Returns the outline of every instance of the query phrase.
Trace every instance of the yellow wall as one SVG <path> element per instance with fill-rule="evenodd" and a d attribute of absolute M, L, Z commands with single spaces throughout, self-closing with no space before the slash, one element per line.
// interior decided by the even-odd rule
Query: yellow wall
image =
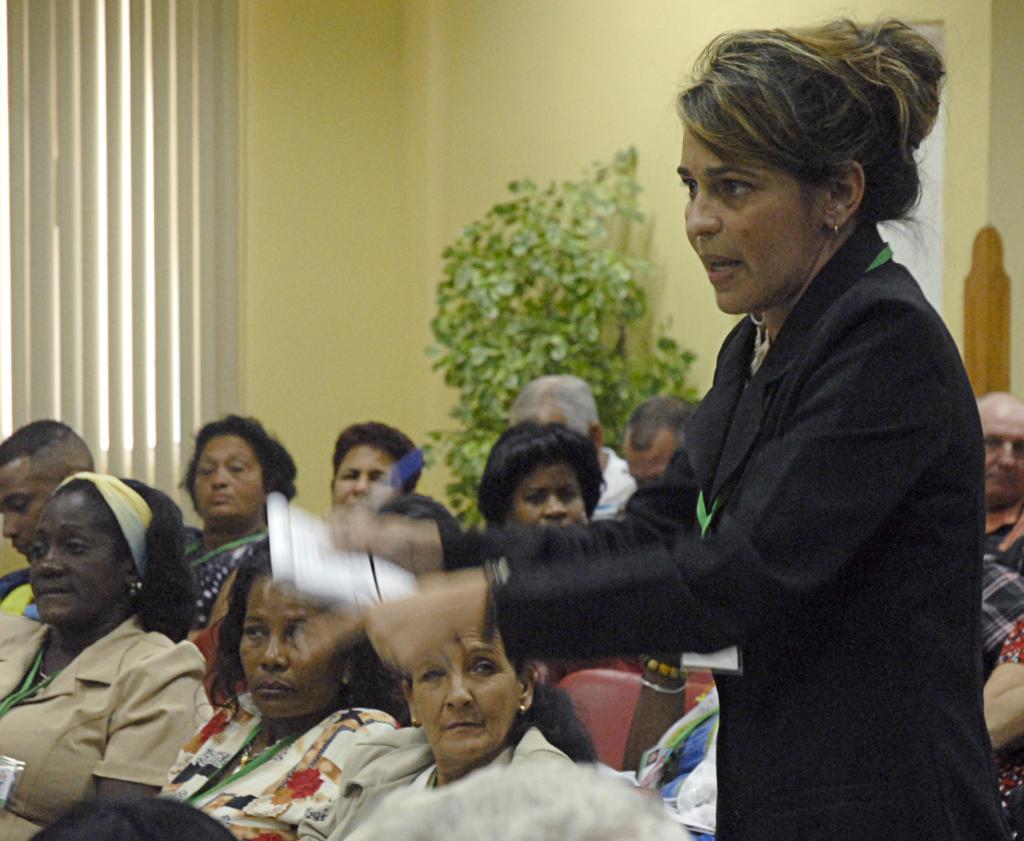
<path fill-rule="evenodd" d="M 526 174 L 538 181 L 575 176 L 590 162 L 631 144 L 639 147 L 643 203 L 654 227 L 650 255 L 661 268 L 652 293 L 655 321 L 671 321 L 673 335 L 699 355 L 694 381 L 702 390 L 708 386 L 719 341 L 733 320 L 719 313 L 682 231 L 683 198 L 675 172 L 680 134 L 672 98 L 701 47 L 719 31 L 738 27 L 801 24 L 845 14 L 867 21 L 883 14 L 944 23 L 949 73 L 947 104 L 944 314 L 955 336 L 962 336 L 962 279 L 968 271 L 972 236 L 989 218 L 989 129 L 992 106 L 991 13 L 976 0 L 870 0 L 836 4 L 803 0 L 695 2 L 679 0 L 389 0 L 249 0 L 244 7 L 243 79 L 244 287 L 243 408 L 260 417 L 285 440 L 299 464 L 300 503 L 313 510 L 326 507 L 330 451 L 336 431 L 349 422 L 375 417 L 398 425 L 418 440 L 445 421 L 449 396 L 423 354 L 442 249 L 458 230 L 502 197 L 506 182 Z M 423 488 L 437 495 L 442 479 L 428 475 Z M 996 66 L 1013 74 L 1010 56 Z"/>
<path fill-rule="evenodd" d="M 990 156 L 989 192 L 991 199 L 990 221 L 1000 232 L 1004 248 L 1004 266 L 1014 284 L 1011 319 L 1011 390 L 1024 399 L 1024 335 L 1012 328 L 1024 319 L 1024 142 L 1024 95 L 1024 65 L 1021 61 L 1021 45 L 1024 41 L 1024 4 L 1018 0 L 995 0 L 993 4 L 992 99 L 998 119 L 993 119 L 989 144 Z"/>

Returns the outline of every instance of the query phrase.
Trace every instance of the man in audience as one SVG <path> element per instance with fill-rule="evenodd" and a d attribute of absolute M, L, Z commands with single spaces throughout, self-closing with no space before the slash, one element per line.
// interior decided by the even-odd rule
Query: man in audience
<path fill-rule="evenodd" d="M 630 472 L 638 487 L 643 487 L 661 477 L 676 449 L 683 445 L 686 423 L 696 407 L 682 398 L 671 396 L 656 396 L 638 406 L 631 415 L 626 427 L 624 446 L 624 453 Z"/>
<path fill-rule="evenodd" d="M 37 420 L 18 429 L 0 445 L 0 513 L 3 519 L 3 536 L 9 539 L 16 550 L 27 557 L 38 514 L 50 493 L 64 478 L 76 472 L 93 469 L 93 460 L 87 445 L 71 428 L 55 420 Z M 0 578 L 0 612 L 32 614 L 31 609 L 25 611 L 31 601 L 27 570 L 18 570 Z"/>
<path fill-rule="evenodd" d="M 1024 503 L 1024 403 L 1006 392 L 993 392 L 979 398 L 978 404 L 985 444 L 986 532 L 983 554 L 982 632 L 985 673 L 986 678 L 995 665 L 1004 641 L 1024 612 L 1024 580 L 1021 576 L 1021 545 L 1017 539 L 1024 526 L 1021 514 Z"/>
<path fill-rule="evenodd" d="M 630 474 L 627 463 L 610 448 L 604 446 L 604 432 L 598 416 L 596 404 L 592 391 L 585 381 L 573 375 L 548 375 L 536 378 L 526 385 L 510 407 L 509 420 L 511 425 L 527 420 L 539 423 L 557 423 L 562 424 L 584 435 L 592 441 L 597 451 L 603 475 L 603 490 L 591 520 L 616 518 L 637 486 Z"/>

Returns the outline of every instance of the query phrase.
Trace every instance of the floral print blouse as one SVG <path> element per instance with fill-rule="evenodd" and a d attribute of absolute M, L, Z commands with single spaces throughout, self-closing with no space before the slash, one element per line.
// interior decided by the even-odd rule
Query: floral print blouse
<path fill-rule="evenodd" d="M 298 824 L 306 818 L 320 820 L 328 816 L 338 797 L 345 758 L 357 735 L 378 728 L 394 729 L 396 723 L 388 714 L 379 711 L 353 708 L 333 713 L 260 765 L 254 757 L 245 774 L 222 788 L 215 786 L 194 800 L 193 805 L 216 820 L 236 837 L 253 841 L 296 841 Z M 240 696 L 234 715 L 227 709 L 219 710 L 183 749 L 169 773 L 169 781 L 161 795 L 188 801 L 226 764 L 235 764 L 250 735 L 261 721 L 259 712 L 248 694 Z"/>

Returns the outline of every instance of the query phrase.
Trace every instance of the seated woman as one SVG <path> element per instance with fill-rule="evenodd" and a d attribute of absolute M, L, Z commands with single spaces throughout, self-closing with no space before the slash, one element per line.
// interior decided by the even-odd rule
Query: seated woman
<path fill-rule="evenodd" d="M 478 491 L 478 508 L 489 528 L 505 526 L 563 526 L 589 522 L 601 493 L 602 473 L 594 445 L 586 437 L 560 424 L 541 424 L 525 421 L 508 428 L 490 450 Z"/>
<path fill-rule="evenodd" d="M 92 473 L 76 473 L 56 489 L 42 508 L 29 552 L 31 581 L 42 623 L 11 615 L 0 616 L 0 765 L 4 771 L 6 804 L 0 811 L 0 838 L 26 840 L 85 800 L 157 792 L 178 749 L 206 714 L 201 683 L 204 663 L 193 645 L 179 642 L 187 633 L 191 608 L 191 578 L 183 557 L 183 528 L 180 510 L 167 496 L 140 483 Z"/>
<path fill-rule="evenodd" d="M 300 838 L 341 840 L 360 824 L 388 793 L 401 789 L 421 789 L 445 786 L 488 764 L 516 764 L 552 761 L 560 763 L 596 761 L 596 752 L 567 695 L 554 687 L 535 683 L 531 665 L 509 661 L 500 638 L 474 630 L 465 632 L 427 660 L 417 665 L 402 683 L 414 727 L 377 734 L 359 741 L 347 759 L 340 801 L 330 819 L 306 821 L 300 828 Z"/>
<path fill-rule="evenodd" d="M 295 839 L 298 822 L 309 816 L 328 816 L 337 797 L 344 763 L 357 734 L 371 735 L 378 729 L 391 734 L 401 705 L 395 680 L 388 674 L 356 624 L 347 622 L 324 604 L 272 579 L 268 552 L 261 548 L 241 565 L 231 590 L 229 611 L 221 625 L 213 695 L 232 699 L 187 743 L 172 768 L 163 794 L 188 802 L 216 819 L 238 838 Z"/>
<path fill-rule="evenodd" d="M 478 491 L 478 508 L 489 528 L 504 527 L 560 527 L 589 522 L 601 494 L 602 472 L 593 443 L 583 435 L 561 424 L 525 421 L 508 428 L 490 450 Z M 588 661 L 543 660 L 536 663 L 539 679 L 555 684 L 571 672 L 586 668 L 612 668 L 639 673 L 640 665 L 631 661 L 614 658 Z"/>
<path fill-rule="evenodd" d="M 266 501 L 268 493 L 276 491 L 291 499 L 295 494 L 296 467 L 287 450 L 254 419 L 230 415 L 223 419 L 207 423 L 199 431 L 194 452 L 183 482 L 203 523 L 202 531 L 190 528 L 186 545 L 186 558 L 197 576 L 197 592 L 192 627 L 196 632 L 219 620 L 222 609 L 214 610 L 219 593 L 234 571 L 258 546 L 266 544 Z"/>
<path fill-rule="evenodd" d="M 376 500 L 377 508 L 398 493 L 408 494 L 414 490 L 422 471 L 413 468 L 402 480 L 399 486 L 390 491 L 387 485 L 392 468 L 403 458 L 416 450 L 416 445 L 402 432 L 385 424 L 372 421 L 349 426 L 340 433 L 335 444 L 333 458 L 332 499 L 334 507 L 344 506 L 359 500 L 379 489 L 380 498 Z"/>

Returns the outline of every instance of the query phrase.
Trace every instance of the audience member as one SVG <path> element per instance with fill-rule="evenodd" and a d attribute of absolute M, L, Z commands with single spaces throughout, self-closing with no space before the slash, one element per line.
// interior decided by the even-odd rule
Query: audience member
<path fill-rule="evenodd" d="M 587 767 L 553 764 L 486 768 L 458 785 L 437 793 L 413 792 L 388 799 L 388 809 L 378 809 L 370 820 L 348 837 L 349 841 L 378 841 L 385 838 L 412 841 L 544 841 L 686 841 L 689 833 L 665 813 L 657 798 L 624 782 Z"/>
<path fill-rule="evenodd" d="M 15 761 L 25 763 L 0 812 L 0 838 L 25 839 L 66 814 L 76 803 L 91 799 L 157 792 L 181 743 L 193 732 L 205 713 L 202 659 L 192 644 L 178 643 L 187 633 L 191 606 L 191 579 L 183 558 L 183 526 L 179 509 L 167 496 L 138 482 L 85 472 L 72 475 L 52 493 L 40 512 L 30 548 L 31 580 L 42 623 L 15 616 L 0 616 L 0 743 L 8 776 Z"/>
<path fill-rule="evenodd" d="M 330 610 L 321 602 L 272 579 L 268 550 L 261 546 L 240 566 L 231 590 L 229 611 L 220 627 L 213 697 L 231 699 L 185 746 L 171 770 L 163 794 L 185 801 L 215 818 L 239 838 L 274 837 L 284 841 L 295 838 L 298 824 L 309 815 L 327 817 L 334 807 L 346 759 L 357 737 L 371 735 L 379 729 L 391 733 L 401 704 L 396 683 L 385 670 L 357 624 Z"/>
<path fill-rule="evenodd" d="M 525 420 L 509 428 L 501 435 L 490 451 L 478 489 L 478 509 L 489 527 L 550 525 L 559 526 L 587 522 L 595 510 L 601 491 L 602 473 L 593 445 L 587 438 L 570 428 L 558 423 L 540 424 Z"/>
<path fill-rule="evenodd" d="M 1018 620 L 1024 616 L 1024 579 L 1020 574 L 1022 570 L 1021 542 L 1018 534 L 1024 521 L 1021 515 L 1024 498 L 1024 403 L 1008 393 L 992 392 L 977 399 L 985 445 L 986 536 L 983 549 L 982 612 L 982 636 L 984 675 L 988 677 L 994 668 L 1002 646 Z"/>
<path fill-rule="evenodd" d="M 648 485 L 661 477 L 668 465 L 670 458 L 684 444 L 686 423 L 695 410 L 695 405 L 681 398 L 672 396 L 656 396 L 638 406 L 631 415 L 627 423 L 624 444 L 624 454 L 631 474 L 638 487 Z"/>
<path fill-rule="evenodd" d="M 93 470 L 93 459 L 85 442 L 68 426 L 55 420 L 38 420 L 22 426 L 0 445 L 0 513 L 3 519 L 3 534 L 21 554 L 27 556 L 38 515 L 48 496 L 63 479 L 75 472 Z M 13 571 L 0 580 L 0 612 L 38 616 L 33 605 L 28 569 Z"/>
<path fill-rule="evenodd" d="M 352 425 L 343 430 L 336 440 L 333 457 L 332 499 L 335 506 L 343 506 L 364 498 L 376 489 L 375 501 L 378 507 L 400 493 L 412 493 L 422 473 L 416 468 L 396 487 L 389 486 L 392 468 L 404 457 L 415 451 L 416 446 L 404 433 L 385 424 L 371 421 Z"/>
<path fill-rule="evenodd" d="M 587 383 L 578 377 L 569 375 L 547 375 L 536 378 L 526 385 L 510 406 L 509 421 L 512 425 L 528 420 L 541 424 L 558 423 L 565 425 L 591 440 L 597 452 L 602 471 L 604 487 L 591 519 L 615 519 L 636 488 L 625 461 L 610 448 L 604 446 L 604 431 L 599 419 L 594 395 Z"/>
<path fill-rule="evenodd" d="M 680 176 L 688 196 L 686 227 L 722 311 L 742 317 L 722 343 L 712 387 L 686 428 L 685 457 L 674 457 L 661 481 L 630 500 L 625 521 L 467 536 L 465 550 L 484 567 L 451 572 L 412 598 L 374 606 L 365 619 L 372 640 L 388 661 L 411 663 L 471 622 L 491 618 L 515 656 L 591 656 L 645 651 L 740 649 L 743 675 L 718 679 L 722 721 L 717 746 L 719 840 L 767 837 L 777 841 L 834 841 L 870 835 L 897 841 L 1006 837 L 980 705 L 980 539 L 983 445 L 975 400 L 954 341 L 910 274 L 893 260 L 875 225 L 910 213 L 920 185 L 914 154 L 939 113 L 943 62 L 933 45 L 911 27 L 890 19 L 863 27 L 845 19 L 813 27 L 732 32 L 714 39 L 698 59 L 694 81 L 677 100 L 684 125 Z M 638 542 L 639 523 L 662 534 Z M 568 620 L 579 631 L 569 639 L 561 632 Z"/>
<path fill-rule="evenodd" d="M 342 840 L 374 811 L 386 794 L 403 789 L 430 789 L 446 786 L 489 764 L 535 767 L 552 761 L 562 768 L 574 761 L 595 761 L 596 752 L 567 695 L 553 687 L 535 682 L 531 665 L 508 660 L 500 638 L 468 629 L 414 665 L 402 683 L 413 726 L 390 732 L 380 732 L 360 741 L 347 760 L 341 798 L 332 817 L 307 821 L 300 829 L 300 838 Z"/>
<path fill-rule="evenodd" d="M 186 804 L 162 798 L 144 797 L 89 802 L 78 805 L 62 818 L 32 837 L 32 841 L 170 841 L 174 839 L 187 839 L 191 841 L 235 841 L 234 836 L 214 820 Z"/>
<path fill-rule="evenodd" d="M 1024 712 L 1024 617 L 1020 618 L 1007 638 L 1000 652 L 997 664 L 984 685 L 984 710 L 986 723 L 994 751 L 999 775 L 999 784 L 1004 806 L 1008 811 L 1013 828 L 1017 833 L 1024 832 Z"/>
<path fill-rule="evenodd" d="M 489 528 L 512 527 L 559 527 L 588 522 L 600 497 L 601 471 L 595 450 L 590 440 L 574 430 L 559 423 L 538 424 L 531 421 L 523 421 L 507 429 L 493 446 L 488 456 L 478 491 L 478 508 Z M 585 668 L 611 668 L 637 672 L 637 663 L 614 659 L 574 660 L 546 659 L 535 663 L 538 677 L 545 682 L 557 683 L 570 672 Z M 568 626 L 565 633 L 572 634 L 574 629 Z"/>
<path fill-rule="evenodd" d="M 220 620 L 226 596 L 214 610 L 221 591 L 239 565 L 267 540 L 266 501 L 269 492 L 280 492 L 290 499 L 295 495 L 296 466 L 285 447 L 269 435 L 257 419 L 228 414 L 225 418 L 205 424 L 197 434 L 194 452 L 183 483 L 203 524 L 202 530 L 188 528 L 185 556 L 197 577 L 197 593 L 192 628 L 197 631 Z"/>

